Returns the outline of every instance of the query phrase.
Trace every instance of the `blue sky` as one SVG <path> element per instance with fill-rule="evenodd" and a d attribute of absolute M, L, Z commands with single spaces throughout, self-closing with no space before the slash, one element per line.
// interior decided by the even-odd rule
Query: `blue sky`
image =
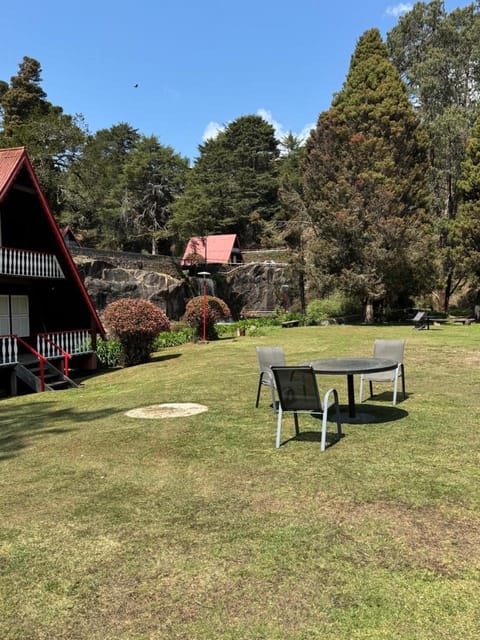
<path fill-rule="evenodd" d="M 168 0 L 105 0 L 74 2 L 54 0 L 25 0 L 19 5 L 9 1 L 2 8 L 2 52 L 0 58 L 0 79 L 8 81 L 25 55 L 38 59 L 42 67 L 42 85 L 49 101 L 60 106 L 69 114 L 82 113 L 91 132 L 126 121 L 145 135 L 155 134 L 163 144 L 192 159 L 198 154 L 198 145 L 219 127 L 242 115 L 259 113 L 272 123 L 280 136 L 289 131 L 299 135 L 315 123 L 320 112 L 328 108 L 334 93 L 341 89 L 357 40 L 366 29 L 377 27 L 384 36 L 397 23 L 398 16 L 413 3 L 384 0 L 345 0 L 338 2 L 315 0 Z M 447 10 L 467 5 L 469 1 L 444 2 Z"/>

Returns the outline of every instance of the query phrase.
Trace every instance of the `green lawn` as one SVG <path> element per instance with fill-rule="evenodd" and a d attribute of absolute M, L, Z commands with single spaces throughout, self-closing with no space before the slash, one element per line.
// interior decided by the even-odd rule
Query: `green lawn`
<path fill-rule="evenodd" d="M 100 374 L 83 382 L 79 389 L 2 400 L 0 404 L 0 636 L 1 640 L 220 639 L 242 640 L 477 639 L 480 625 L 480 411 L 480 325 L 435 327 L 428 331 L 415 331 L 410 326 L 380 327 L 341 326 L 270 329 L 267 335 L 165 349 L 147 365 Z M 275 421 L 265 388 L 260 408 L 253 408 L 258 378 L 255 345 L 283 345 L 289 363 L 338 355 L 370 355 L 375 337 L 407 339 L 405 364 L 408 399 L 392 408 L 391 389 L 365 403 L 377 419 L 371 424 L 344 424 L 345 437 L 320 454 L 317 420 L 300 418 L 308 436 L 274 449 Z M 209 411 L 192 417 L 151 420 L 128 418 L 125 411 L 146 405 L 185 401 L 207 404 Z M 321 388 L 336 384 L 342 404 L 346 405 L 346 379 L 318 377 Z M 283 436 L 293 435 L 293 420 L 287 417 Z"/>

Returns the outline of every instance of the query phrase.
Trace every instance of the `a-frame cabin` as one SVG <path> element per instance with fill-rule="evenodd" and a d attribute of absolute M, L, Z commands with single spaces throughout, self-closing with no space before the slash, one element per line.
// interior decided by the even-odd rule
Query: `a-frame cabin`
<path fill-rule="evenodd" d="M 56 223 L 25 150 L 25 148 L 0 149 L 0 388 L 12 394 L 24 389 L 40 391 L 73 384 L 67 376 L 70 367 L 91 369 L 96 367 L 95 349 L 97 335 L 104 337 L 104 329 Z"/>

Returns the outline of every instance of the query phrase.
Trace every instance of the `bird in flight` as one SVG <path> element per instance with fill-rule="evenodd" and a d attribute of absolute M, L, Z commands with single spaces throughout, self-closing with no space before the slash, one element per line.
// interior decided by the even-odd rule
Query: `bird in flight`
<path fill-rule="evenodd" d="M 139 86 L 138 83 L 136 83 L 132 86 L 135 88 L 139 88 L 137 87 Z"/>

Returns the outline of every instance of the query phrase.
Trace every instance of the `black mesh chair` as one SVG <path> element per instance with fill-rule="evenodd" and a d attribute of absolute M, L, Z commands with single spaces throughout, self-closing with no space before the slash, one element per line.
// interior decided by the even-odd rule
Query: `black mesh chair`
<path fill-rule="evenodd" d="M 294 417 L 295 431 L 296 435 L 300 434 L 298 419 L 298 413 L 307 413 L 317 417 L 322 417 L 321 444 L 321 451 L 325 451 L 328 413 L 330 408 L 335 407 L 336 414 L 337 432 L 338 437 L 342 437 L 342 432 L 337 391 L 333 388 L 328 390 L 321 401 L 314 371 L 310 366 L 272 366 L 271 368 L 275 380 L 276 388 L 279 397 L 277 423 L 276 445 L 279 449 L 281 442 L 281 432 L 283 416 L 286 413 L 292 413 Z"/>

